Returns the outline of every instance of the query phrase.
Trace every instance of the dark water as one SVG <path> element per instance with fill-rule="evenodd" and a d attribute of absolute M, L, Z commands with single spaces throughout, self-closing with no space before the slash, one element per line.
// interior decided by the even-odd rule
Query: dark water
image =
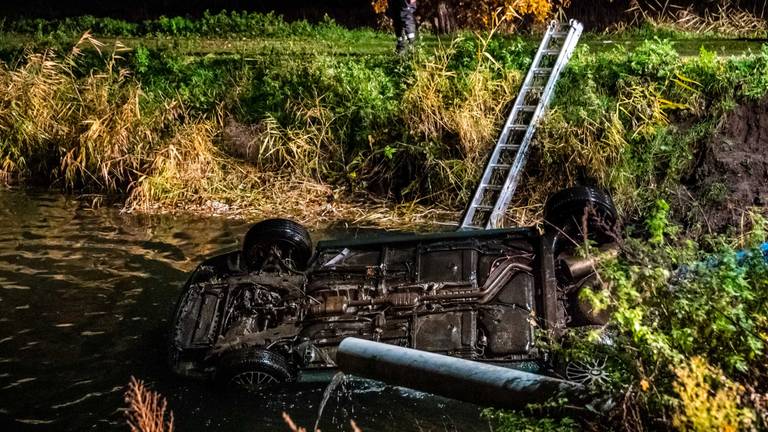
<path fill-rule="evenodd" d="M 318 406 L 323 396 L 324 385 L 295 387 L 262 397 L 227 393 L 203 384 L 183 380 L 170 374 L 164 363 L 165 335 L 169 318 L 187 273 L 205 256 L 236 247 L 248 223 L 212 218 L 153 217 L 120 214 L 116 209 L 92 209 L 77 200 L 54 194 L 0 190 L 0 431 L 31 430 L 128 430 L 122 413 L 124 388 L 132 375 L 144 380 L 167 397 L 176 418 L 177 431 L 245 431 L 286 430 L 280 414 L 286 410 L 297 423 L 309 428 L 315 422 Z M 329 398 L 320 426 L 323 431 L 349 430 L 348 419 L 354 419 L 366 431 L 422 430 L 427 431 L 488 430 L 487 423 L 479 417 L 479 407 L 369 382 L 345 382 Z M 312 233 L 316 239 L 328 233 Z M 335 233 L 350 236 L 355 232 Z"/>

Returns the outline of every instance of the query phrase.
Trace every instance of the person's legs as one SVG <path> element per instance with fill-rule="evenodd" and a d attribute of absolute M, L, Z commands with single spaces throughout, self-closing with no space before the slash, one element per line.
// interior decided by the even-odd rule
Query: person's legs
<path fill-rule="evenodd" d="M 409 44 L 413 43 L 416 37 L 416 25 L 414 17 L 414 13 L 416 8 L 416 4 L 415 0 L 390 0 L 388 5 L 387 14 L 393 21 L 394 29 L 397 40 L 397 45 L 396 49 L 398 53 L 403 53 L 408 48 Z"/>
<path fill-rule="evenodd" d="M 401 11 L 400 16 L 402 23 L 403 30 L 405 31 L 405 35 L 409 42 L 413 42 L 416 37 L 416 24 L 415 20 L 414 15 L 416 8 L 416 1 L 403 0 L 403 5 Z"/>

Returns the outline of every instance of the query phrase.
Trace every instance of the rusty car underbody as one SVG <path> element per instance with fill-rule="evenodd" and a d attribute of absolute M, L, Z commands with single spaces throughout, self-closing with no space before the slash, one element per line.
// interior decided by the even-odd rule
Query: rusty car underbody
<path fill-rule="evenodd" d="M 546 229 L 526 228 L 452 232 L 421 235 L 398 235 L 375 238 L 319 242 L 308 262 L 297 265 L 288 248 L 264 247 L 256 266 L 242 249 L 214 257 L 202 263 L 188 281 L 178 305 L 171 337 L 170 358 L 173 369 L 181 375 L 226 381 L 251 387 L 283 381 L 301 380 L 335 368 L 336 350 L 341 341 L 349 336 L 485 362 L 521 367 L 545 364 L 548 352 L 541 345 L 541 336 L 555 337 L 568 327 L 599 324 L 602 318 L 579 300 L 578 291 L 593 275 L 593 260 L 576 257 L 572 231 L 562 225 Z"/>

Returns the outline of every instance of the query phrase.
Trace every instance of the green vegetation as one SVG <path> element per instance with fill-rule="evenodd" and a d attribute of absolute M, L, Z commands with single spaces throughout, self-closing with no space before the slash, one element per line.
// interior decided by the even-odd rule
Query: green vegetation
<path fill-rule="evenodd" d="M 622 396 L 622 411 L 614 421 L 625 424 L 666 424 L 682 430 L 736 430 L 768 427 L 764 395 L 768 389 L 764 362 L 768 330 L 767 290 L 768 271 L 760 245 L 765 239 L 765 220 L 753 213 L 754 228 L 738 240 L 717 237 L 696 242 L 673 235 L 662 236 L 651 244 L 630 238 L 623 246 L 625 253 L 622 259 L 609 261 L 598 271 L 602 282 L 583 294 L 594 304 L 612 311 L 611 323 L 602 331 L 611 334 L 611 346 L 598 346 L 597 338 L 589 338 L 568 355 L 583 356 L 606 355 L 613 381 L 611 389 Z M 667 205 L 661 201 L 648 221 L 656 233 L 676 231 L 664 224 Z M 744 248 L 746 255 L 735 252 L 736 248 Z"/>
<path fill-rule="evenodd" d="M 73 49 L 60 46 L 89 19 L 71 21 L 6 24 L 5 30 L 36 33 L 28 50 L 6 49 L 0 71 L 0 168 L 7 182 L 33 182 L 121 196 L 129 209 L 247 210 L 258 215 L 287 216 L 314 223 L 343 219 L 386 226 L 433 220 L 448 213 L 451 219 L 464 207 L 533 53 L 533 44 L 521 38 L 462 34 L 449 41 L 422 47 L 406 58 L 384 55 L 341 56 L 324 50 L 297 56 L 266 49 L 257 56 L 231 50 L 227 55 L 184 55 L 182 49 L 164 49 L 148 43 L 105 45 L 87 35 Z M 706 230 L 671 222 L 692 210 L 675 199 L 674 192 L 694 172 L 724 117 L 735 106 L 761 100 L 768 92 L 768 48 L 748 56 L 722 57 L 702 49 L 698 56 L 682 58 L 669 41 L 650 38 L 631 51 L 621 47 L 599 51 L 581 46 L 564 75 L 548 116 L 539 129 L 524 184 L 509 215 L 511 223 L 536 223 L 545 197 L 558 188 L 589 178 L 612 193 L 635 238 L 623 242 L 624 255 L 600 268 L 600 282 L 583 295 L 594 304 L 613 312 L 606 330 L 614 342 L 606 346 L 594 332 L 560 349 L 562 358 L 577 359 L 606 355 L 613 382 L 609 389 L 623 396 L 603 423 L 639 428 L 675 427 L 684 430 L 767 428 L 765 346 L 768 341 L 767 271 L 759 251 L 739 258 L 733 248 L 751 248 L 766 238 L 762 218 L 753 213 L 751 228 L 733 232 L 731 238 L 692 235 Z M 166 19 L 140 24 L 96 20 L 88 27 L 107 35 L 205 36 L 211 34 L 317 39 L 330 45 L 368 40 L 392 41 L 379 32 L 343 30 L 334 24 L 283 23 L 274 16 L 208 15 L 201 22 Z M 518 413 L 487 412 L 502 430 L 572 430 L 591 425 L 592 419 L 541 419 Z M 701 205 L 718 205 L 728 198 L 728 185 L 719 180 L 701 190 Z"/>
<path fill-rule="evenodd" d="M 441 116 L 448 116 L 456 129 L 463 127 L 474 141 L 465 143 L 474 162 L 457 159 L 463 151 L 456 137 L 447 149 L 438 139 L 445 134 L 440 123 L 431 135 L 415 140 L 420 113 L 403 110 L 402 100 L 412 98 L 412 110 L 423 109 L 418 99 L 430 90 L 432 75 L 419 71 L 419 63 L 430 68 L 427 55 L 413 64 L 393 57 L 346 58 L 324 55 L 296 58 L 275 53 L 260 57 L 190 57 L 140 46 L 130 52 L 120 45 L 105 47 L 90 37 L 82 39 L 73 53 L 57 58 L 54 51 L 27 55 L 3 69 L 5 109 L 1 120 L 7 131 L 1 153 L 8 178 L 40 179 L 41 175 L 62 186 L 129 194 L 129 206 L 190 206 L 212 201 L 288 214 L 296 212 L 303 218 L 318 212 L 303 205 L 304 193 L 316 197 L 318 206 L 335 200 L 338 193 L 365 194 L 368 200 L 396 198 L 402 202 L 446 200 L 441 208 L 453 210 L 464 197 L 441 190 L 447 183 L 467 194 L 463 171 L 477 171 L 480 139 L 492 139 L 495 120 L 503 115 L 503 103 L 514 96 L 516 81 L 528 55 L 496 56 L 509 64 L 496 64 L 484 58 L 478 63 L 474 39 L 440 52 L 461 52 L 461 56 L 442 54 L 443 81 L 432 97 Z M 266 195 L 278 200 L 285 195 L 279 185 L 288 177 L 305 186 L 285 188 L 295 192 L 295 206 L 279 209 L 262 205 Z M 442 171 L 433 179 L 417 175 L 426 164 Z M 486 130 L 478 131 L 472 123 L 478 113 L 486 118 Z M 498 95 L 488 93 L 503 79 L 507 93 Z M 487 44 L 489 53 L 507 48 L 497 40 Z M 416 73 L 424 83 L 412 83 L 422 94 L 409 89 L 408 83 Z M 473 95 L 476 107 L 462 105 L 460 101 Z M 530 50 L 526 43 L 516 42 L 517 53 Z M 184 163 L 186 157 L 200 163 Z"/>
<path fill-rule="evenodd" d="M 265 14 L 243 11 L 223 11 L 216 14 L 206 12 L 199 19 L 191 19 L 179 16 L 173 17 L 162 16 L 157 19 L 144 21 L 140 23 L 105 17 L 82 16 L 57 20 L 35 19 L 22 19 L 3 23 L 2 32 L 44 36 L 78 36 L 88 31 L 100 36 L 125 37 L 160 36 L 165 37 L 188 37 L 192 36 L 217 38 L 237 36 L 260 37 L 299 37 L 324 38 L 346 38 L 374 32 L 370 30 L 349 30 L 339 26 L 329 18 L 318 24 L 311 24 L 303 20 L 288 22 L 278 15 L 271 13 Z"/>
<path fill-rule="evenodd" d="M 575 432 L 580 430 L 579 423 L 568 417 L 554 418 L 543 416 L 541 414 L 512 411 L 503 411 L 491 409 L 487 409 L 483 411 L 482 415 L 494 424 L 494 430 L 504 431 L 529 432 Z"/>
<path fill-rule="evenodd" d="M 582 300 L 610 313 L 611 318 L 606 326 L 570 335 L 554 352 L 562 364 L 573 361 L 605 363 L 609 381 L 592 388 L 598 401 L 612 394 L 613 408 L 605 412 L 585 412 L 576 423 L 569 417 L 549 418 L 539 406 L 522 411 L 487 410 L 485 414 L 503 431 L 533 431 L 673 429 L 687 431 L 710 431 L 765 430 L 768 425 L 766 394 L 768 390 L 765 359 L 768 338 L 768 270 L 760 244 L 766 240 L 766 222 L 760 215 L 752 214 L 754 228 L 736 240 L 720 236 L 696 242 L 676 234 L 665 234 L 649 243 L 632 237 L 622 243 L 623 256 L 604 261 L 586 289 L 580 294 Z M 680 232 L 665 216 L 669 206 L 659 200 L 647 222 L 655 234 Z M 556 411 L 563 412 L 562 402 L 553 401 Z"/>
<path fill-rule="evenodd" d="M 59 20 L 25 19 L 14 21 L 0 21 L 0 53 L 9 59 L 18 56 L 23 46 L 38 51 L 49 48 L 66 51 L 86 32 L 95 36 L 101 41 L 111 43 L 118 40 L 131 47 L 146 46 L 155 49 L 169 50 L 175 54 L 198 54 L 215 53 L 245 55 L 257 55 L 281 52 L 313 53 L 319 51 L 338 54 L 391 54 L 391 34 L 364 28 L 351 30 L 343 28 L 329 18 L 315 25 L 304 21 L 287 22 L 280 15 L 224 11 L 217 14 L 206 13 L 198 19 L 179 17 L 164 17 L 139 23 L 110 18 L 99 18 L 88 16 L 69 18 Z M 423 41 L 430 44 L 437 39 L 424 34 Z"/>
<path fill-rule="evenodd" d="M 480 168 L 530 60 L 534 46 L 523 39 L 498 36 L 487 38 L 466 34 L 434 49 L 423 48 L 406 60 L 392 56 L 336 56 L 321 53 L 296 57 L 274 52 L 251 58 L 241 55 L 189 56 L 139 45 L 131 50 L 118 43 L 106 47 L 89 36 L 82 39 L 73 52 L 49 49 L 9 59 L 0 72 L 4 92 L 0 102 L 0 123 L 4 131 L 0 152 L 6 177 L 49 182 L 63 186 L 127 195 L 129 207 L 189 207 L 213 201 L 275 213 L 272 199 L 283 195 L 279 185 L 287 177 L 311 190 L 318 206 L 352 196 L 408 204 L 416 202 L 454 212 L 461 209 L 471 193 Z M 584 46 L 576 54 L 559 87 L 554 106 L 538 135 L 538 142 L 514 219 L 527 224 L 535 220 L 546 193 L 588 176 L 615 194 L 619 206 L 628 217 L 639 216 L 691 170 L 693 159 L 723 113 L 738 101 L 761 98 L 768 88 L 768 51 L 746 57 L 722 58 L 703 50 L 698 57 L 682 59 L 668 41 L 647 41 L 631 52 L 621 47 L 597 53 Z M 353 40 L 358 35 L 330 24 L 288 24 L 268 15 L 242 29 L 272 28 L 270 35 L 291 32 L 321 35 L 331 31 Z M 208 29 L 221 19 L 235 32 L 240 15 L 209 16 L 189 28 Z M 277 211 L 288 215 L 305 207 L 298 204 Z"/>

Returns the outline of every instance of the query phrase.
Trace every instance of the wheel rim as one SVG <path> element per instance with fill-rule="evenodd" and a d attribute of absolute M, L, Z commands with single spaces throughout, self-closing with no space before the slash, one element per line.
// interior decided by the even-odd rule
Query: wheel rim
<path fill-rule="evenodd" d="M 587 386 L 604 385 L 609 383 L 610 379 L 606 370 L 606 365 L 607 359 L 598 360 L 570 362 L 566 368 L 566 376 L 568 380 Z"/>
<path fill-rule="evenodd" d="M 279 382 L 277 378 L 268 373 L 259 371 L 245 371 L 247 372 L 242 372 L 234 376 L 230 381 L 233 385 L 249 391 L 257 391 L 277 383 Z"/>

